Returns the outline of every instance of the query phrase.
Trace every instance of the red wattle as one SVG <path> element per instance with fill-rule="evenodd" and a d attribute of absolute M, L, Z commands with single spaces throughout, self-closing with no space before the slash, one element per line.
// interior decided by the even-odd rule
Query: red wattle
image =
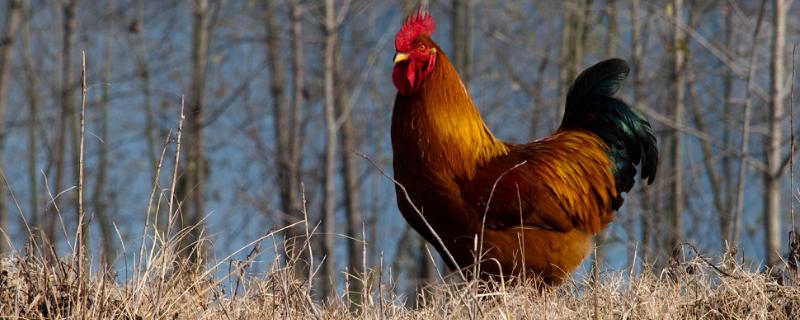
<path fill-rule="evenodd" d="M 398 64 L 394 67 L 392 75 L 392 79 L 394 84 L 397 89 L 401 94 L 406 95 L 410 92 L 411 86 L 406 76 L 406 69 L 408 69 L 408 63 L 401 63 L 403 64 Z"/>

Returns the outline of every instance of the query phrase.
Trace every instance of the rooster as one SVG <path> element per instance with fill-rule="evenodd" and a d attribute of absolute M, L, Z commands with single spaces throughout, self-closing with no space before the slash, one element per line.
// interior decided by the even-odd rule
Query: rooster
<path fill-rule="evenodd" d="M 658 156 L 655 137 L 649 123 L 635 110 L 614 96 L 630 69 L 622 59 L 610 59 L 592 66 L 579 75 L 568 92 L 564 117 L 558 130 L 550 136 L 525 144 L 506 143 L 495 137 L 486 125 L 457 72 L 443 51 L 431 38 L 436 24 L 428 12 L 420 10 L 405 21 L 395 38 L 396 51 L 392 76 L 393 82 L 398 91 L 393 108 L 391 134 L 398 206 L 406 221 L 439 251 L 451 269 L 479 270 L 479 274 L 469 273 L 473 277 L 487 279 L 502 276 L 535 276 L 548 285 L 557 285 L 567 278 L 588 254 L 592 245 L 592 236 L 602 231 L 614 218 L 614 213 L 623 203 L 622 193 L 631 190 L 637 170 L 635 166 L 641 163 L 641 178 L 651 184 L 655 176 Z"/>

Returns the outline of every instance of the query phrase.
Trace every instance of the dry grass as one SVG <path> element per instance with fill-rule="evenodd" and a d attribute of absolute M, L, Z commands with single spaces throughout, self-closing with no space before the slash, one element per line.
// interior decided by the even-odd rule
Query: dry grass
<path fill-rule="evenodd" d="M 129 275 L 120 276 L 98 271 L 80 274 L 74 260 L 48 261 L 36 254 L 5 256 L 0 262 L 0 318 L 23 319 L 62 319 L 66 318 L 117 319 L 359 319 L 397 318 L 402 319 L 758 319 L 797 319 L 800 315 L 800 286 L 786 278 L 778 281 L 764 274 L 745 271 L 731 261 L 718 268 L 701 259 L 673 264 L 662 273 L 644 272 L 635 275 L 617 273 L 604 276 L 595 284 L 589 279 L 543 292 L 533 285 L 515 285 L 476 283 L 441 283 L 428 288 L 416 309 L 407 308 L 392 286 L 378 280 L 377 269 L 366 278 L 368 295 L 359 312 L 352 311 L 345 296 L 323 302 L 318 301 L 304 280 L 295 277 L 293 268 L 276 258 L 266 272 L 251 275 L 249 261 L 225 261 L 215 266 L 201 267 L 169 254 L 171 246 L 153 246 Z"/>

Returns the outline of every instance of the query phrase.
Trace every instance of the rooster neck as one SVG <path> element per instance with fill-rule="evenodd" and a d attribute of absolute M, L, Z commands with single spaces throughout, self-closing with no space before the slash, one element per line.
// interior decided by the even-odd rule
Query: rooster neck
<path fill-rule="evenodd" d="M 486 125 L 454 67 L 443 53 L 439 51 L 435 68 L 417 91 L 408 96 L 398 95 L 395 105 L 392 127 L 393 144 L 397 154 L 399 148 L 413 148 L 405 151 L 403 157 L 412 157 L 422 161 L 432 172 L 470 179 L 475 176 L 476 168 L 495 157 L 509 153 L 507 145 L 495 138 Z"/>

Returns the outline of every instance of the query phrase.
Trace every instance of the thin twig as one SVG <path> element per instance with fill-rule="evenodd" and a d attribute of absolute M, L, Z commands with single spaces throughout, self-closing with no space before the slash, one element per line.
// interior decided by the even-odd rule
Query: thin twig
<path fill-rule="evenodd" d="M 162 255 L 161 253 L 162 262 L 160 278 L 158 290 L 158 297 L 154 305 L 159 306 L 161 305 L 159 300 L 161 295 L 162 286 L 165 282 L 169 253 L 172 250 L 168 244 L 169 242 L 168 235 L 174 222 L 174 212 L 176 193 L 176 187 L 177 183 L 180 160 L 181 143 L 183 128 L 185 120 L 185 102 L 184 95 L 180 95 L 180 110 L 179 121 L 176 139 L 176 146 L 170 192 L 170 198 L 168 206 L 168 224 L 165 232 L 165 236 L 163 240 L 165 244 L 162 249 Z M 157 315 L 158 310 L 155 310 Z"/>
<path fill-rule="evenodd" d="M 158 189 L 159 185 L 158 181 L 159 181 L 161 169 L 163 165 L 166 153 L 172 133 L 169 131 L 162 147 L 162 151 L 156 169 L 153 181 L 153 185 L 146 210 L 146 220 L 142 232 L 142 240 L 140 248 L 139 263 L 140 267 L 142 264 L 142 258 L 144 255 L 145 241 L 147 233 L 147 230 L 150 226 L 150 218 L 152 210 L 153 200 Z M 158 209 L 157 207 L 155 218 L 153 219 L 154 229 L 157 229 L 158 215 Z M 155 245 L 155 239 L 152 244 Z"/>
<path fill-rule="evenodd" d="M 790 88 L 789 102 L 790 136 L 790 153 L 789 157 L 790 185 L 790 194 L 795 193 L 794 180 L 794 156 L 796 148 L 793 109 L 794 111 L 794 96 L 796 65 L 796 60 L 798 44 L 794 44 L 792 56 L 792 70 L 790 82 L 791 83 Z M 790 217 L 792 229 L 791 231 L 797 233 L 795 217 L 794 197 L 790 196 Z"/>
<path fill-rule="evenodd" d="M 81 95 L 81 111 L 79 116 L 80 120 L 79 147 L 78 180 L 77 192 L 78 194 L 78 226 L 76 243 L 79 272 L 83 271 L 81 269 L 84 252 L 83 248 L 85 240 L 84 227 L 85 221 L 83 204 L 84 196 L 84 154 L 85 132 L 85 106 L 87 91 L 88 89 L 86 83 L 86 60 L 85 51 L 82 51 Z"/>
<path fill-rule="evenodd" d="M 87 92 L 86 77 L 86 62 L 85 51 L 82 51 L 81 94 L 81 110 L 79 116 L 80 121 L 79 144 L 78 177 L 78 184 L 77 188 L 78 196 L 78 206 L 77 210 L 78 216 L 78 224 L 76 232 L 77 267 L 78 275 L 75 280 L 78 282 L 78 293 L 80 297 L 79 303 L 85 306 L 88 302 L 88 295 L 82 295 L 81 293 L 85 292 L 84 281 L 78 281 L 88 274 L 88 270 L 84 270 L 85 247 L 86 229 L 83 204 L 84 195 L 83 191 L 84 177 L 84 155 L 85 133 L 85 104 Z"/>
<path fill-rule="evenodd" d="M 2 185 L 8 190 L 9 195 L 16 207 L 19 217 L 27 232 L 30 239 L 34 239 L 33 231 L 31 229 L 29 225 L 19 202 L 8 180 L 2 167 L 0 167 L 0 179 L 2 179 L 3 183 Z M 2 234 L 2 239 L 1 241 L 5 241 L 7 246 L 16 252 L 16 249 L 13 244 L 7 230 L 0 229 L 0 233 Z M 32 244 L 36 249 L 38 253 L 40 249 L 39 244 L 35 241 L 31 241 Z"/>
<path fill-rule="evenodd" d="M 184 95 L 181 95 L 180 99 L 181 111 L 180 109 L 179 123 L 176 140 L 176 148 L 174 160 L 173 174 L 171 183 L 170 194 L 170 198 L 168 207 L 169 221 L 167 232 L 172 225 L 173 221 L 176 196 L 176 188 L 178 177 L 180 158 L 181 144 L 183 128 L 185 117 L 185 104 Z"/>

